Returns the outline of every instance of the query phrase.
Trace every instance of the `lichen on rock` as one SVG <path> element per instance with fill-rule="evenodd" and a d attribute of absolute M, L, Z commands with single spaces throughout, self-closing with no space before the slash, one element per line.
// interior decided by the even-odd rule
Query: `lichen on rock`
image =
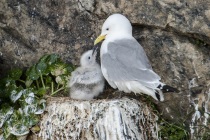
<path fill-rule="evenodd" d="M 154 139 L 158 139 L 158 128 L 157 121 L 158 117 L 152 112 L 151 108 L 144 104 L 139 102 L 134 99 L 125 98 L 119 99 L 109 99 L 86 101 L 81 101 L 73 100 L 66 98 L 50 98 L 48 101 L 48 105 L 46 109 L 46 112 L 43 116 L 40 126 L 41 130 L 38 136 L 42 139 L 79 139 L 86 139 L 90 140 L 92 139 L 96 140 L 105 139 L 115 140 L 134 139 L 139 140 Z"/>

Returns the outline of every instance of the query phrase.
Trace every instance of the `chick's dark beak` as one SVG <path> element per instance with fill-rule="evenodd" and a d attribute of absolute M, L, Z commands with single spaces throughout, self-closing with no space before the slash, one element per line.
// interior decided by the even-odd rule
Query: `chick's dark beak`
<path fill-rule="evenodd" d="M 97 50 L 99 47 L 99 45 L 95 45 L 92 49 L 93 50 L 92 55 L 96 55 L 97 54 Z"/>

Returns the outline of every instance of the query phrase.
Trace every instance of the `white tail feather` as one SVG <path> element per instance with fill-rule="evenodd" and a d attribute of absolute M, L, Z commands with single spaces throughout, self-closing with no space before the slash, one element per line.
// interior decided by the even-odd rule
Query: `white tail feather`
<path fill-rule="evenodd" d="M 159 92 L 157 94 L 161 95 L 160 96 L 160 101 L 163 101 L 164 99 L 164 97 L 162 91 L 158 89 L 156 90 L 148 88 L 139 83 L 140 82 L 134 81 L 130 81 L 128 82 L 114 82 L 117 87 L 120 91 L 124 91 L 126 93 L 134 92 L 135 93 L 142 94 L 140 93 L 146 94 L 151 96 L 155 99 L 159 101 L 155 93 L 155 92 Z"/>

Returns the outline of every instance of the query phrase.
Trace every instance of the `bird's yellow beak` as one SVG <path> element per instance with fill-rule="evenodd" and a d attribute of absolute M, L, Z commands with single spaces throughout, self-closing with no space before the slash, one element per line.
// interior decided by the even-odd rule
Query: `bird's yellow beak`
<path fill-rule="evenodd" d="M 98 44 L 100 42 L 105 39 L 106 35 L 102 35 L 98 36 L 98 38 L 94 41 L 94 45 Z"/>

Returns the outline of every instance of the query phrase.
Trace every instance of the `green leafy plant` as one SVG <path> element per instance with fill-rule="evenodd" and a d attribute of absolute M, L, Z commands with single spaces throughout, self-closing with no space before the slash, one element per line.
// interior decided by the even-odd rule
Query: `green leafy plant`
<path fill-rule="evenodd" d="M 46 100 L 45 100 L 48 95 L 52 96 L 62 91 L 66 92 L 68 80 L 71 73 L 74 69 L 74 66 L 65 63 L 60 59 L 58 55 L 54 54 L 50 55 L 46 55 L 41 58 L 40 59 L 37 64 L 36 64 L 24 71 L 20 69 L 15 69 L 11 70 L 5 78 L 0 80 L 0 139 L 4 140 L 5 139 L 13 139 L 17 136 L 21 136 L 26 135 L 32 130 L 38 130 L 32 128 L 37 128 L 37 123 L 39 122 L 40 116 L 44 111 L 46 106 Z"/>
<path fill-rule="evenodd" d="M 163 119 L 159 119 L 159 125 L 160 129 L 159 131 L 159 135 L 162 139 L 171 140 L 185 140 L 189 139 L 189 133 L 184 126 L 184 124 L 178 124 L 170 123 Z"/>
<path fill-rule="evenodd" d="M 146 102 L 152 109 L 156 114 L 159 118 L 157 122 L 159 127 L 158 134 L 159 138 L 163 140 L 188 140 L 190 136 L 189 130 L 186 127 L 184 123 L 186 121 L 182 120 L 178 123 L 177 121 L 176 123 L 165 120 L 162 115 L 158 110 L 157 105 L 152 101 L 153 99 L 151 97 L 145 96 L 145 100 Z"/>

